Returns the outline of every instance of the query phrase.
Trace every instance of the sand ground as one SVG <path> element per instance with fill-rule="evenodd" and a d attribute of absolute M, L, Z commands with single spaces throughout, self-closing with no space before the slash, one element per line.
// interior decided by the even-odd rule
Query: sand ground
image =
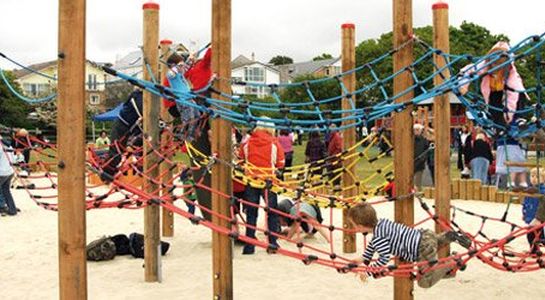
<path fill-rule="evenodd" d="M 175 219 L 175 237 L 162 239 L 171 243 L 171 249 L 162 261 L 162 283 L 144 283 L 143 260 L 122 256 L 107 262 L 88 262 L 88 294 L 90 299 L 212 299 L 211 248 L 211 232 L 207 228 L 193 225 L 178 215 Z M 385 278 L 362 284 L 351 274 L 339 274 L 333 269 L 317 265 L 305 266 L 302 262 L 278 255 L 269 255 L 261 248 L 252 256 L 241 256 L 241 247 L 235 247 L 233 261 L 234 299 L 393 299 L 393 278 Z M 37 207 L 23 190 L 13 190 L 17 205 L 23 210 L 17 217 L 0 217 L 0 283 L 1 299 L 58 299 L 57 213 Z M 415 284 L 414 299 L 545 299 L 545 273 L 541 271 L 514 274 L 495 270 L 475 259 L 470 263 L 466 271 L 458 273 L 456 278 L 442 281 L 430 289 L 420 289 Z M 120 233 L 143 232 L 143 210 L 98 209 L 87 212 L 87 240 L 91 241 L 104 235 L 112 235 Z M 473 201 L 453 201 L 454 205 L 491 216 L 501 217 L 506 205 Z M 502 237 L 510 230 L 505 226 L 489 224 L 484 231 L 491 237 Z M 465 228 L 476 230 L 481 220 L 460 215 L 456 220 Z M 378 206 L 379 215 L 392 219 L 393 207 L 391 203 Z M 509 219 L 521 223 L 520 205 L 515 205 L 510 209 Z M 524 238 L 513 241 L 513 249 L 526 250 L 527 246 Z M 327 243 L 318 237 L 306 241 L 327 250 Z M 421 220 L 425 215 L 419 207 L 415 207 L 415 220 Z M 358 236 L 359 252 L 350 256 L 355 257 L 362 253 L 362 238 Z M 341 238 L 338 233 L 335 238 L 336 249 L 341 249 Z M 340 211 L 335 211 L 335 224 L 340 224 Z M 453 245 L 453 250 L 461 250 L 457 245 Z"/>

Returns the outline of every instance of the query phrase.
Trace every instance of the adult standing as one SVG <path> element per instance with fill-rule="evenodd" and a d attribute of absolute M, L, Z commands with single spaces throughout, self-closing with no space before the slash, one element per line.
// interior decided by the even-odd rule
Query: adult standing
<path fill-rule="evenodd" d="M 472 178 L 481 180 L 482 184 L 484 185 L 488 184 L 488 172 L 489 166 L 493 160 L 492 150 L 490 144 L 486 140 L 484 133 L 477 133 L 475 140 L 473 143 L 471 154 L 472 154 L 470 162 Z"/>
<path fill-rule="evenodd" d="M 12 150 L 7 148 L 2 142 L 2 139 L 0 135 L 0 214 L 7 214 L 12 216 L 17 214 L 17 209 L 13 198 L 10 190 L 10 186 L 14 173 L 13 169 L 10 163 L 13 159 L 13 155 Z"/>
<path fill-rule="evenodd" d="M 258 178 L 259 180 L 267 182 L 275 179 L 275 171 L 284 167 L 285 162 L 284 153 L 282 147 L 274 136 L 274 124 L 262 121 L 258 121 L 257 125 L 247 142 L 240 147 L 239 156 L 252 166 L 247 169 L 247 175 Z M 245 191 L 245 200 L 259 206 L 261 196 L 265 199 L 267 207 L 271 209 L 277 209 L 277 195 L 270 188 L 269 184 L 262 186 L 248 184 Z M 280 233 L 280 228 L 279 219 L 277 214 L 266 211 L 267 215 L 268 234 L 269 246 L 268 251 L 275 252 L 279 247 L 276 234 Z M 255 239 L 255 227 L 257 222 L 258 212 L 258 207 L 253 205 L 245 205 L 246 215 L 246 236 Z M 243 249 L 243 254 L 247 255 L 255 253 L 255 246 L 250 244 L 246 244 Z"/>
<path fill-rule="evenodd" d="M 427 152 L 429 148 L 429 143 L 427 139 L 423 136 L 424 126 L 420 124 L 413 124 L 414 140 L 414 184 L 419 192 L 422 188 L 422 183 L 423 173 L 425 169 L 427 158 L 428 157 Z"/>

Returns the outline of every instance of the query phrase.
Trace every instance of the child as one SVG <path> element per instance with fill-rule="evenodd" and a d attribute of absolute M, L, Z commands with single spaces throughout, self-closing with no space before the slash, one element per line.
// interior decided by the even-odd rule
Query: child
<path fill-rule="evenodd" d="M 540 197 L 525 197 L 523 203 L 522 210 L 524 222 L 532 226 L 536 226 L 545 221 L 545 203 L 544 195 Z M 545 194 L 545 184 L 541 183 L 545 178 L 545 169 L 538 170 L 537 168 L 532 168 L 530 178 L 533 188 L 532 192 L 541 194 Z M 542 228 L 537 229 L 539 230 L 528 232 L 527 237 L 530 247 L 530 251 L 533 255 L 539 250 L 538 241 L 541 240 L 545 240 L 545 236 Z"/>
<path fill-rule="evenodd" d="M 317 226 L 323 222 L 320 209 L 316 205 L 312 205 L 305 202 L 300 202 L 298 207 L 289 199 L 283 199 L 278 205 L 278 210 L 290 215 L 294 217 L 293 218 L 282 216 L 280 218 L 280 226 L 289 226 L 287 233 L 287 238 L 291 239 L 302 229 L 307 235 L 313 235 L 318 232 L 330 243 L 330 238 L 328 232 L 321 226 Z M 301 217 L 303 221 L 299 225 L 293 220 L 297 217 Z"/>
<path fill-rule="evenodd" d="M 385 266 L 389 261 L 392 255 L 394 255 L 406 261 L 411 262 L 428 261 L 437 259 L 437 249 L 450 243 L 456 241 L 466 248 L 471 247 L 471 242 L 469 238 L 453 231 L 445 232 L 438 235 L 429 230 L 419 230 L 411 228 L 399 223 L 396 223 L 386 219 L 377 219 L 376 211 L 370 204 L 363 202 L 351 208 L 348 213 L 351 222 L 356 231 L 364 233 L 373 233 L 373 238 L 369 243 L 363 255 L 363 261 L 365 264 L 375 268 Z M 425 272 L 418 281 L 418 285 L 423 288 L 429 288 L 435 284 L 441 279 L 455 276 L 454 270 L 449 268 L 441 268 Z M 361 273 L 360 278 L 364 281 L 368 276 L 375 275 L 371 272 Z M 374 263 L 370 264 L 372 258 L 375 252 L 379 252 L 379 259 Z M 421 267 L 421 272 L 425 267 Z"/>

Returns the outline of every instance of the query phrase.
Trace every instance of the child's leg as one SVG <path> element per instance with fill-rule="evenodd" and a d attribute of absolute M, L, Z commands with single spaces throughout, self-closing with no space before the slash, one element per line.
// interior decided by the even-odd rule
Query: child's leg
<path fill-rule="evenodd" d="M 419 254 L 418 261 L 428 261 L 433 259 L 437 259 L 438 237 L 434 233 L 429 230 L 422 231 L 422 235 L 418 250 L 419 250 Z M 446 276 L 450 269 L 446 268 L 436 269 L 432 271 L 425 271 L 426 267 L 420 267 L 420 271 L 424 272 L 420 280 L 418 280 L 418 285 L 423 288 L 429 288 L 436 284 L 440 280 Z"/>

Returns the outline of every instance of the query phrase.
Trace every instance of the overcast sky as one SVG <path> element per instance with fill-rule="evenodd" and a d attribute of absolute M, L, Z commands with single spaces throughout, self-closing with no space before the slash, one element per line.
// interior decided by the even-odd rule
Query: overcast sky
<path fill-rule="evenodd" d="M 232 58 L 242 54 L 249 57 L 253 51 L 257 61 L 268 62 L 274 55 L 287 55 L 298 61 L 308 60 L 322 53 L 329 53 L 336 56 L 340 53 L 340 25 L 348 22 L 356 24 L 356 41 L 373 38 L 392 30 L 392 0 L 232 0 Z M 0 0 L 0 51 L 23 64 L 31 64 L 54 59 L 57 51 L 58 0 Z M 142 39 L 142 8 L 143 0 L 87 0 L 87 58 L 99 62 L 114 62 L 116 57 L 137 49 Z M 495 34 L 504 33 L 514 42 L 527 36 L 545 32 L 544 0 L 452 0 L 447 2 L 450 6 L 450 24 L 457 26 L 465 20 L 485 26 Z M 210 41 L 211 25 L 211 0 L 156 0 L 160 5 L 160 37 L 179 41 L 195 49 Z M 413 22 L 415 27 L 430 25 L 432 21 L 431 5 L 437 0 L 413 0 Z M 13 69 L 13 65 L 0 58 L 0 68 Z"/>

